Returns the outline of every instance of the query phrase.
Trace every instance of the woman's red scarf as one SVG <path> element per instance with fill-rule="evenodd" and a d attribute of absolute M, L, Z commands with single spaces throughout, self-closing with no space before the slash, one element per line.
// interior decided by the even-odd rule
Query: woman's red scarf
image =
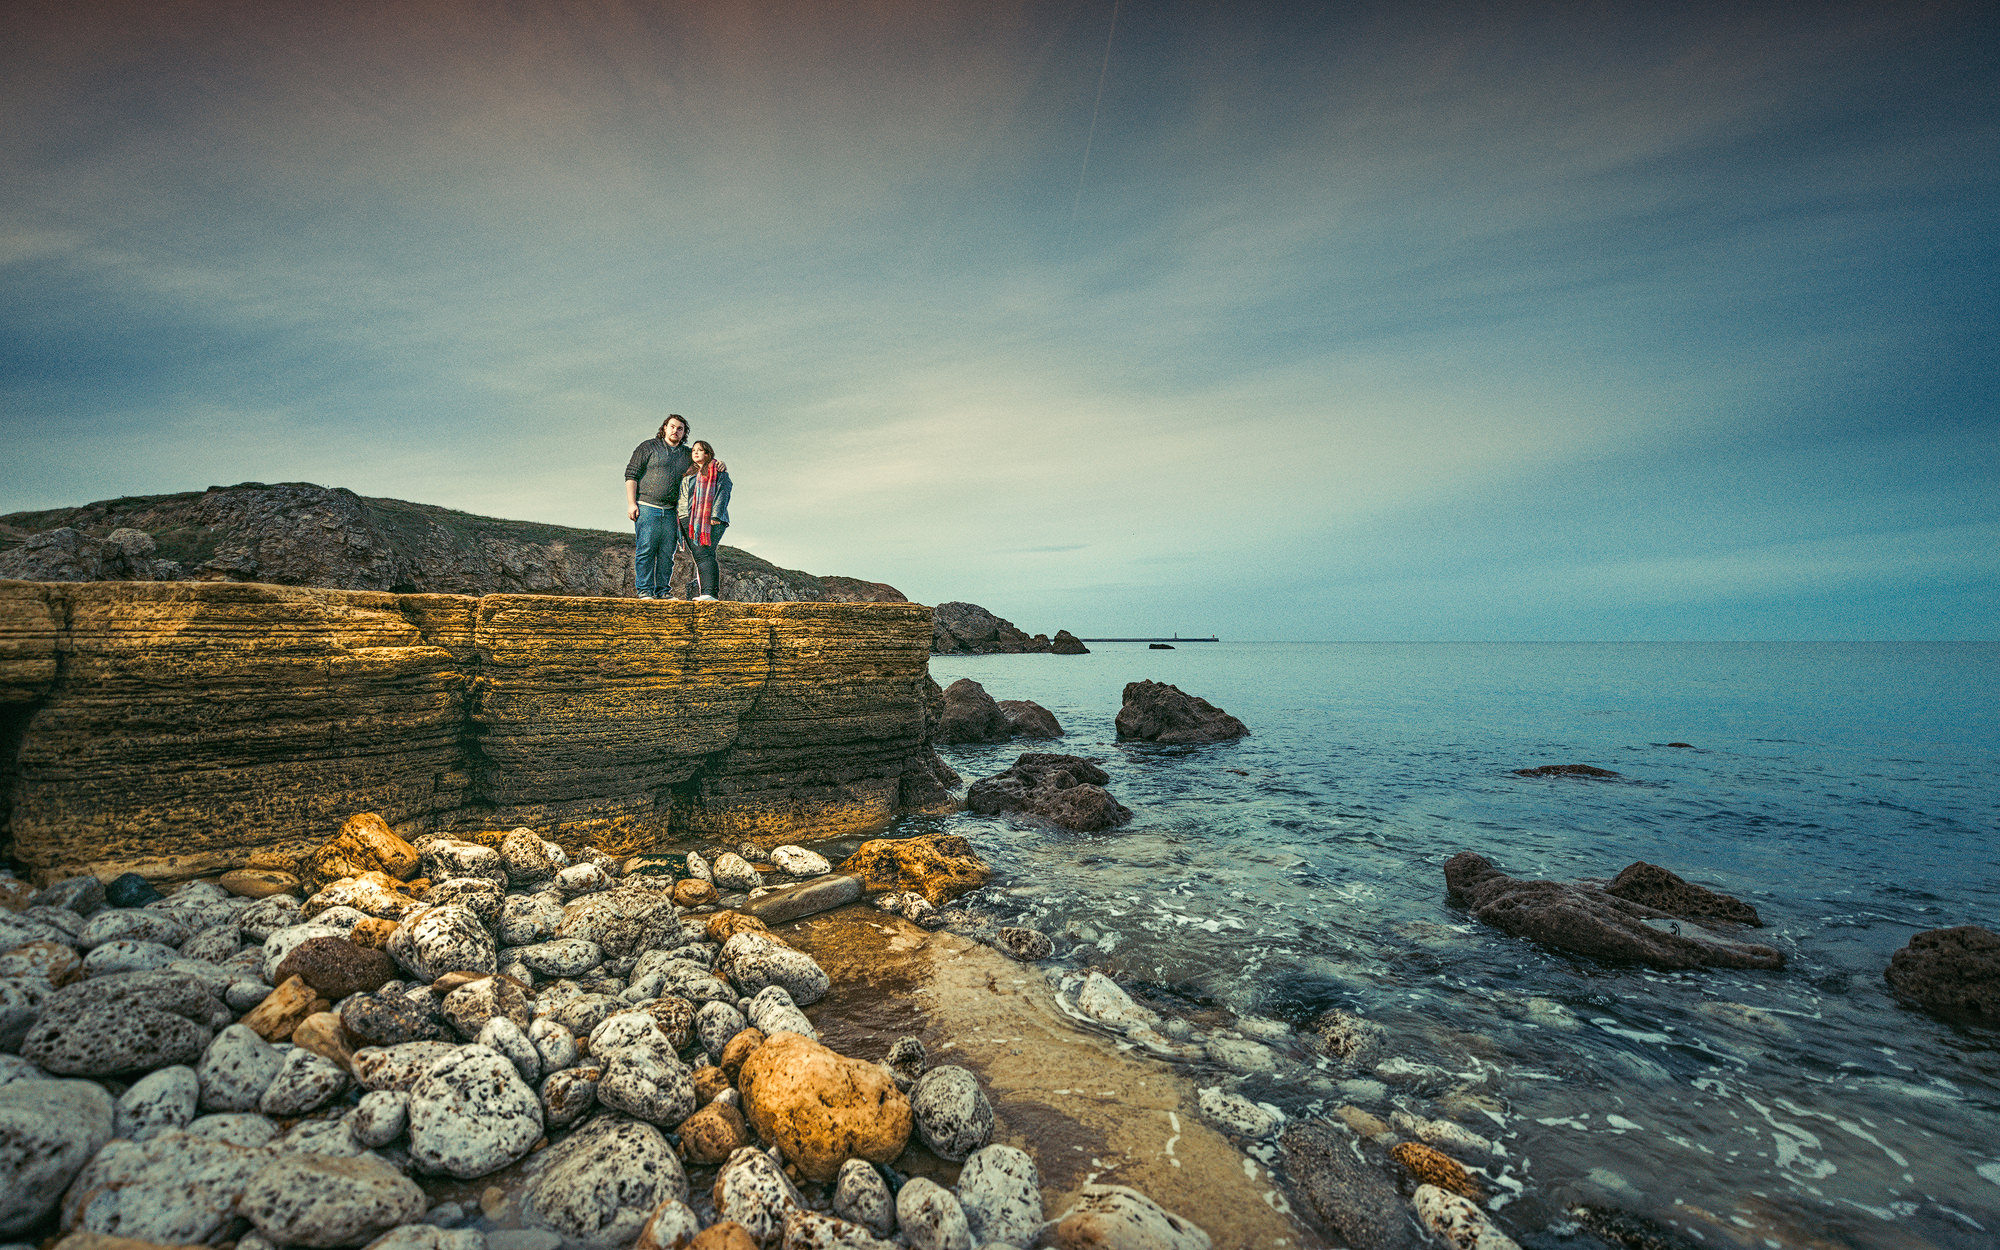
<path fill-rule="evenodd" d="M 711 458 L 706 465 L 692 473 L 684 489 L 692 491 L 689 503 L 689 535 L 697 545 L 706 546 L 712 542 L 712 517 L 721 463 Z"/>

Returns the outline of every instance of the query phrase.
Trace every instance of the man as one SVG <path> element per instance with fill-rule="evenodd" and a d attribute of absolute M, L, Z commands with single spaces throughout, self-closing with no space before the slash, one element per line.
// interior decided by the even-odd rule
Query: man
<path fill-rule="evenodd" d="M 635 523 L 635 577 L 637 596 L 640 600 L 668 599 L 679 534 L 675 515 L 683 476 L 692 459 L 687 443 L 689 424 L 680 414 L 670 414 L 654 438 L 641 443 L 632 454 L 624 473 L 629 520 Z"/>

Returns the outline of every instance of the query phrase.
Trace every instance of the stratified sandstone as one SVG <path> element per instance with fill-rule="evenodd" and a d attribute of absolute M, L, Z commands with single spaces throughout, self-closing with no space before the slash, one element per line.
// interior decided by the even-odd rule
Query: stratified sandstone
<path fill-rule="evenodd" d="M 318 847 L 355 811 L 379 812 L 398 835 L 534 827 L 568 846 L 594 842 L 621 854 L 680 839 L 793 841 L 802 827 L 821 835 L 875 828 L 897 813 L 938 804 L 952 775 L 927 744 L 929 610 L 913 604 L 687 604 L 544 596 L 403 595 L 234 583 L 130 582 L 67 584 L 0 582 L 0 810 L 10 813 L 0 846 L 46 878 L 82 871 L 182 878 Z"/>

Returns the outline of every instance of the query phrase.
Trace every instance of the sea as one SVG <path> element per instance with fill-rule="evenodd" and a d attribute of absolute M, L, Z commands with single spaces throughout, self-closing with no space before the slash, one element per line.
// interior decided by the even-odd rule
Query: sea
<path fill-rule="evenodd" d="M 1123 828 L 1089 834 L 972 813 L 905 819 L 897 832 L 964 832 L 997 873 L 968 906 L 1057 937 L 1056 975 L 1099 969 L 1156 1009 L 1203 1028 L 1271 1038 L 1285 1060 L 1279 1072 L 1245 1078 L 1192 1063 L 1187 1074 L 1310 1119 L 1355 1104 L 1380 1116 L 1445 1109 L 1505 1153 L 1478 1159 L 1500 1224 L 1529 1247 L 1573 1245 L 1576 1206 L 1637 1214 L 1693 1246 L 2000 1247 L 2000 1033 L 1941 1021 L 1897 1003 L 1882 976 L 1891 954 L 1921 930 L 1971 923 L 2000 931 L 2000 643 L 1182 643 L 1170 650 L 1101 642 L 1086 656 L 932 657 L 940 684 L 970 676 L 998 699 L 1033 699 L 1065 726 L 1061 741 L 944 749 L 967 782 L 1005 769 L 1022 750 L 1057 750 L 1097 759 L 1135 818 Z M 1607 878 L 1640 859 L 1753 903 L 1767 926 L 1744 935 L 1786 953 L 1783 971 L 1660 972 L 1557 954 L 1480 924 L 1446 903 L 1442 863 L 1474 850 L 1514 877 Z M 1186 748 L 1119 743 L 1113 723 L 1128 681 L 1167 681 L 1240 717 L 1253 732 L 1240 742 Z M 1315 1057 L 1309 1029 L 1330 1008 L 1362 1016 L 1385 1029 L 1385 1050 L 1357 1072 Z M 1521 777 L 1514 769 L 1572 762 L 1614 770 L 1617 779 Z"/>

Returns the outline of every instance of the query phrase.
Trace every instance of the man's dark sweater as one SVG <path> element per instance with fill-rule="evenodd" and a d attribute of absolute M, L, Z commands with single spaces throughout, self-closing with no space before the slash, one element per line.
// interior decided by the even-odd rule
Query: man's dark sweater
<path fill-rule="evenodd" d="M 671 447 L 663 439 L 655 438 L 638 445 L 625 470 L 625 480 L 638 482 L 637 497 L 639 501 L 659 505 L 671 513 L 677 507 L 682 477 L 691 462 L 691 452 L 686 442 Z"/>

